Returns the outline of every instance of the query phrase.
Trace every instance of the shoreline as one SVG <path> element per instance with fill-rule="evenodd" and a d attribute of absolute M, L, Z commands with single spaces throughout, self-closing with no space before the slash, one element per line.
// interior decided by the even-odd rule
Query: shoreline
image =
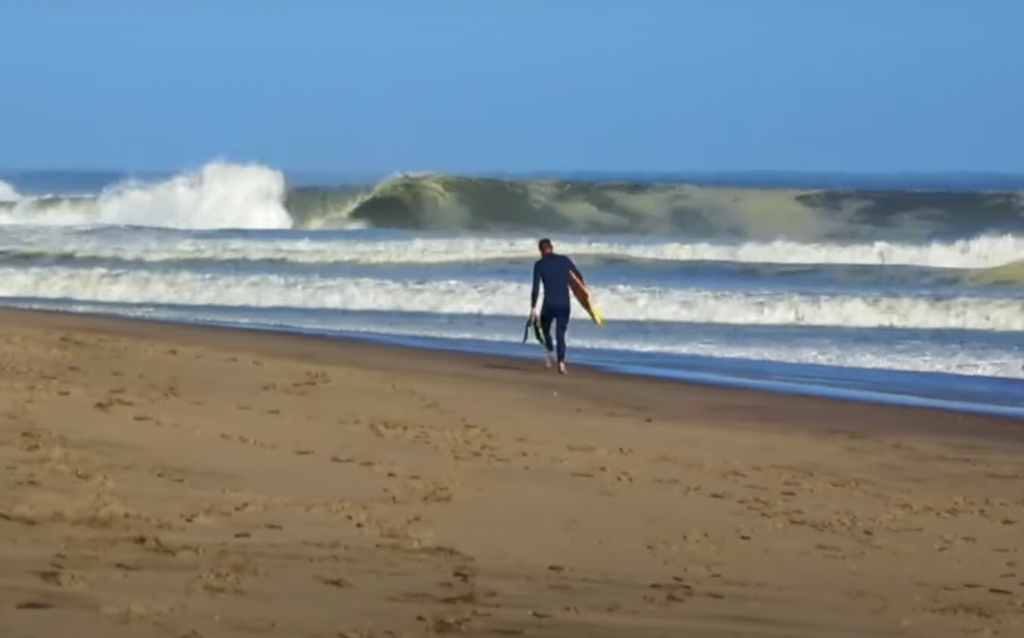
<path fill-rule="evenodd" d="M 583 363 L 573 364 L 567 380 L 573 381 L 594 375 L 616 379 L 634 389 L 649 384 L 653 387 L 680 386 L 698 394 L 703 391 L 772 402 L 808 401 L 808 405 L 861 406 L 865 409 L 886 408 L 914 415 L 934 413 L 938 418 L 926 432 L 914 425 L 910 430 L 932 435 L 962 437 L 984 436 L 1024 442 L 1024 408 L 996 405 L 985 406 L 913 396 L 806 385 L 751 377 L 730 376 L 696 371 L 659 370 L 628 365 Z M 361 357 L 371 357 L 374 348 L 432 354 L 456 365 L 461 363 L 526 372 L 537 371 L 537 378 L 557 382 L 567 379 L 545 374 L 539 357 L 522 356 L 443 346 L 385 334 L 354 334 L 332 335 L 310 330 L 245 326 L 204 322 L 189 322 L 126 316 L 113 313 L 97 313 L 27 308 L 0 307 L 0 323 L 8 313 L 15 318 L 41 318 L 55 328 L 66 326 L 103 333 L 163 339 L 203 335 L 204 331 L 211 330 L 228 337 L 223 344 L 247 349 L 253 346 L 243 335 L 266 335 L 268 344 L 293 338 L 311 346 L 292 353 L 316 362 L 324 361 L 316 350 L 316 344 L 340 346 L 350 354 L 358 351 Z M 966 419 L 977 419 L 973 430 L 956 424 Z M 269 347 L 267 353 L 281 354 L 280 347 Z"/>
<path fill-rule="evenodd" d="M 4 636 L 48 635 L 233 638 L 252 635 L 369 638 L 432 635 L 661 638 L 665 635 L 938 638 L 1020 630 L 1024 574 L 1019 566 L 1022 431 L 1014 420 L 696 385 L 577 368 L 568 378 L 545 372 L 536 362 L 308 336 L 65 313 L 2 310 L 0 319 L 0 628 Z"/>

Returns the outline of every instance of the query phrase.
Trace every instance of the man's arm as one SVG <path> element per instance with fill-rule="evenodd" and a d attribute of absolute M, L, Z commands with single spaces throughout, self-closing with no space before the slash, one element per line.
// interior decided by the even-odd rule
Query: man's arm
<path fill-rule="evenodd" d="M 581 283 L 585 284 L 585 280 L 582 274 L 576 266 L 572 259 L 567 257 L 567 259 L 570 271 L 579 279 Z"/>
<path fill-rule="evenodd" d="M 540 261 L 536 261 L 533 270 L 533 277 L 530 306 L 532 310 L 535 308 L 539 297 L 540 287 Z"/>

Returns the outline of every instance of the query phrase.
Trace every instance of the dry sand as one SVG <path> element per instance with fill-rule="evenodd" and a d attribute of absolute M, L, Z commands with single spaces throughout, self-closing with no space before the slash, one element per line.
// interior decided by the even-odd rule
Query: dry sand
<path fill-rule="evenodd" d="M 774 636 L 778 637 L 1024 635 L 1024 472 L 1021 425 L 1013 421 L 668 383 L 578 370 L 566 379 L 544 372 L 537 363 L 412 350 L 341 341 L 53 314 L 1 311 L 0 321 L 0 637 L 200 637 L 557 636 Z"/>

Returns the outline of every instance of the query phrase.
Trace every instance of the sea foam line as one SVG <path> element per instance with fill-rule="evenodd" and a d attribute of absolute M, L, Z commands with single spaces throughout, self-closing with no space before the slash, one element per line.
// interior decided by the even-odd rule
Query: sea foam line
<path fill-rule="evenodd" d="M 521 316 L 529 301 L 529 285 L 498 281 L 428 280 L 402 280 L 338 277 L 297 277 L 277 275 L 205 274 L 180 271 L 165 272 L 51 267 L 13 268 L 0 268 L 0 296 L 139 304 L 175 304 L 266 308 L 277 307 Z M 719 291 L 704 289 L 674 289 L 617 285 L 595 289 L 596 298 L 607 319 L 686 323 L 711 323 L 737 325 L 796 325 L 871 328 L 875 327 L 1009 331 L 1024 331 L 1024 300 L 958 297 L 939 299 L 892 296 Z"/>
<path fill-rule="evenodd" d="M 308 264 L 418 264 L 468 263 L 506 259 L 528 259 L 536 256 L 536 238 L 465 237 L 461 238 L 415 238 L 396 240 L 370 240 L 359 234 L 334 233 L 326 238 L 282 238 L 255 234 L 249 237 L 199 237 L 182 233 L 158 234 L 144 231 L 76 232 L 25 229 L 19 232 L 11 229 L 0 242 L 0 251 L 13 255 L 58 255 L 66 257 L 155 262 L 183 260 L 217 260 L 281 261 Z M 645 243 L 574 240 L 558 241 L 558 250 L 572 256 L 595 256 L 666 262 L 714 261 L 741 263 L 824 265 L 903 265 L 950 269 L 972 269 L 996 267 L 1018 260 L 1024 253 L 1024 238 L 1012 235 L 993 235 L 955 241 L 920 244 L 877 242 L 858 244 L 801 243 L 785 241 L 740 243 L 676 242 Z"/>

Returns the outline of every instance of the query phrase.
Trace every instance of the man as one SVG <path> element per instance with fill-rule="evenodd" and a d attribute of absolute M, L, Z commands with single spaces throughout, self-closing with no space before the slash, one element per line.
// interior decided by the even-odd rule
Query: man
<path fill-rule="evenodd" d="M 563 255 L 554 253 L 552 242 L 545 237 L 539 241 L 538 246 L 541 258 L 534 264 L 530 317 L 535 320 L 538 315 L 536 308 L 542 281 L 544 289 L 544 297 L 539 317 L 546 348 L 546 367 L 550 368 L 557 361 L 559 374 L 566 374 L 565 356 L 566 352 L 565 336 L 571 312 L 570 285 L 571 277 L 574 273 L 583 283 L 583 277 L 571 259 Z M 551 328 L 555 323 L 555 339 L 553 344 Z"/>

